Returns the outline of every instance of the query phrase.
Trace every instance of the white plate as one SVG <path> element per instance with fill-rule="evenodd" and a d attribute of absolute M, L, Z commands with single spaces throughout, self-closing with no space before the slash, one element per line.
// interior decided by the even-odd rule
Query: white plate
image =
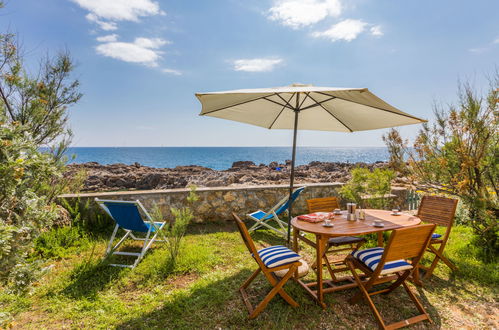
<path fill-rule="evenodd" d="M 400 211 L 399 213 L 392 213 L 394 212 L 390 213 L 392 216 L 400 216 L 401 215 Z"/>
<path fill-rule="evenodd" d="M 384 227 L 384 223 L 379 224 L 373 223 L 372 222 L 372 226 L 377 227 Z"/>
<path fill-rule="evenodd" d="M 324 227 L 334 227 L 334 224 L 330 224 L 328 225 L 324 223 L 324 224 L 321 225 Z"/>

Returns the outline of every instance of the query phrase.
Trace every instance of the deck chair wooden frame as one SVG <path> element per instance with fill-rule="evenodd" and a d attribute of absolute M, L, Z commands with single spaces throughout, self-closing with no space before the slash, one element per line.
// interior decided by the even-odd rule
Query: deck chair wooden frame
<path fill-rule="evenodd" d="M 345 258 L 329 260 L 327 254 L 334 254 L 345 251 L 354 251 L 359 249 L 366 241 L 364 238 L 355 236 L 342 236 L 329 239 L 327 245 L 324 250 L 323 262 L 333 280 L 337 280 L 336 273 L 343 272 L 349 270 L 345 263 Z M 322 212 L 332 212 L 336 209 L 340 208 L 338 197 L 324 197 L 322 198 L 315 198 L 306 200 L 309 213 Z M 312 268 L 315 268 L 317 264 L 313 263 Z"/>
<path fill-rule="evenodd" d="M 432 234 L 435 228 L 435 224 L 426 224 L 422 225 L 399 229 L 393 231 L 376 268 L 373 270 L 361 261 L 351 255 L 347 257 L 346 262 L 351 271 L 360 291 L 350 299 L 350 303 L 355 303 L 364 298 L 374 315 L 378 324 L 380 329 L 395 329 L 426 320 L 433 322 L 421 303 L 408 286 L 406 282 L 408 278 L 416 269 L 431 239 Z M 400 286 L 401 284 L 420 313 L 419 315 L 397 322 L 390 324 L 386 324 L 374 303 L 371 296 L 382 293 L 388 294 Z M 410 261 L 409 269 L 402 270 L 394 273 L 384 270 L 386 263 L 399 260 Z M 387 288 L 371 292 L 370 291 L 375 285 L 393 281 Z M 362 280 L 356 269 L 361 270 L 368 279 Z"/>
<path fill-rule="evenodd" d="M 116 223 L 115 227 L 112 234 L 106 249 L 105 256 L 106 258 L 112 255 L 118 255 L 131 256 L 136 258 L 133 264 L 130 265 L 126 264 L 108 264 L 111 266 L 129 268 L 135 268 L 144 256 L 154 242 L 165 242 L 166 238 L 162 232 L 167 222 L 154 222 L 152 218 L 142 204 L 138 200 L 134 201 L 102 200 L 95 197 L 95 200 L 101 209 L 105 211 Z M 119 225 L 119 220 L 114 218 L 112 213 L 106 205 L 106 203 L 115 203 L 134 205 L 141 216 L 145 217 L 146 221 L 142 218 L 142 221 L 149 223 L 148 229 L 145 233 L 145 237 L 138 237 L 134 235 L 134 231 L 126 228 Z M 128 237 L 136 241 L 142 241 L 143 244 L 140 252 L 134 252 L 116 251 Z M 123 229 L 125 233 L 113 247 L 113 244 L 119 228 Z M 163 239 L 157 239 L 158 234 Z"/>
<path fill-rule="evenodd" d="M 289 204 L 289 195 L 283 198 L 274 206 L 267 212 L 261 210 L 248 214 L 247 213 L 248 218 L 256 222 L 249 229 L 249 233 L 263 227 L 267 228 L 286 238 L 287 238 L 287 233 L 288 223 L 284 221 L 279 218 L 280 215 L 288 212 Z M 305 186 L 297 188 L 293 192 L 293 198 L 292 203 L 296 200 L 306 187 Z M 277 227 L 272 226 L 268 221 L 273 220 L 277 223 Z M 260 218 L 257 217 L 256 214 L 260 214 Z"/>
<path fill-rule="evenodd" d="M 432 223 L 437 225 L 447 227 L 445 232 L 442 236 L 434 234 L 428 246 L 427 252 L 434 254 L 434 258 L 429 267 L 425 267 L 419 264 L 419 268 L 423 269 L 426 271 L 422 279 L 427 279 L 431 277 L 439 261 L 443 261 L 451 270 L 456 271 L 457 267 L 443 254 L 446 245 L 449 238 L 454 221 L 458 202 L 458 200 L 439 196 L 424 195 L 419 206 L 417 215 L 424 223 Z"/>
<path fill-rule="evenodd" d="M 258 265 L 258 269 L 243 283 L 239 290 L 242 296 L 244 302 L 249 312 L 249 318 L 252 319 L 256 317 L 261 313 L 276 294 L 278 294 L 289 304 L 295 308 L 299 304 L 284 291 L 283 287 L 289 279 L 290 279 L 301 264 L 300 261 L 295 262 L 277 267 L 269 268 L 266 266 L 260 257 L 247 228 L 242 220 L 237 215 L 232 213 L 242 238 L 246 246 Z M 256 307 L 253 307 L 249 300 L 246 290 L 251 283 L 261 271 L 263 274 L 273 287 L 272 289 Z M 287 269 L 287 273 L 281 278 L 277 277 L 274 273 L 275 271 Z"/>

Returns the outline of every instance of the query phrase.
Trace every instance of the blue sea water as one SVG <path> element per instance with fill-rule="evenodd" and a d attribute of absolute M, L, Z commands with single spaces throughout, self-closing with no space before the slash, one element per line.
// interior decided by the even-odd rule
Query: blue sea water
<path fill-rule="evenodd" d="M 267 164 L 274 161 L 282 163 L 291 158 L 291 147 L 74 147 L 68 149 L 68 157 L 74 156 L 69 163 L 97 162 L 101 164 L 110 164 L 117 163 L 132 164 L 137 162 L 143 165 L 160 168 L 171 168 L 184 165 L 198 165 L 218 170 L 223 170 L 231 167 L 234 161 L 249 160 L 258 164 L 262 163 Z M 296 165 L 303 165 L 313 161 L 338 162 L 363 162 L 370 163 L 378 161 L 385 161 L 390 157 L 385 147 L 356 147 L 352 148 L 334 147 L 297 147 Z"/>

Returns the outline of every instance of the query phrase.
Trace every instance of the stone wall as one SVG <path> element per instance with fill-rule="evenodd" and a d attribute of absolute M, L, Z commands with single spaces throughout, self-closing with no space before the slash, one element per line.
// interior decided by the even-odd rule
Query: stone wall
<path fill-rule="evenodd" d="M 232 211 L 241 216 L 259 209 L 267 211 L 281 199 L 289 193 L 289 185 L 269 185 L 268 186 L 222 187 L 197 188 L 199 200 L 193 207 L 196 222 L 219 221 L 230 220 Z M 180 208 L 185 206 L 189 189 L 182 188 L 178 189 L 154 190 L 107 192 L 86 193 L 62 195 L 58 197 L 69 201 L 85 203 L 89 199 L 140 200 L 147 209 L 152 209 L 154 205 L 158 205 L 167 217 L 171 217 L 170 208 Z M 293 214 L 302 214 L 307 212 L 306 199 L 331 196 L 338 196 L 338 191 L 342 183 L 314 183 L 306 185 L 305 190 L 293 205 Z M 402 205 L 405 201 L 404 189 L 395 189 L 391 192 L 394 196 L 393 205 Z M 95 202 L 90 204 L 96 207 Z"/>
<path fill-rule="evenodd" d="M 198 188 L 196 192 L 199 197 L 193 208 L 197 222 L 231 220 L 231 211 L 242 216 L 259 209 L 267 210 L 289 193 L 289 186 L 283 185 L 270 186 L 230 187 Z M 151 209 L 154 205 L 158 205 L 166 216 L 171 217 L 170 207 L 179 208 L 185 206 L 189 189 L 179 189 L 133 191 L 105 192 L 62 195 L 58 197 L 71 201 L 75 201 L 79 199 L 81 203 L 93 198 L 120 200 L 140 200 L 147 209 Z M 329 196 L 337 196 L 337 190 L 342 186 L 339 182 L 329 184 L 310 184 L 293 205 L 294 214 L 306 213 L 306 199 Z"/>

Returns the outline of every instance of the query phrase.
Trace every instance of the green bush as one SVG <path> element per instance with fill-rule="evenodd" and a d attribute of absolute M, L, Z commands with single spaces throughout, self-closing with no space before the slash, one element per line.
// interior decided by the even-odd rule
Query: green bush
<path fill-rule="evenodd" d="M 401 137 L 397 130 L 391 130 L 384 138 L 393 160 L 399 163 L 404 159 L 408 159 L 405 170 L 415 186 L 428 193 L 435 193 L 460 199 L 464 206 L 457 221 L 473 228 L 476 238 L 475 242 L 481 249 L 486 259 L 493 260 L 499 255 L 499 161 L 499 118 L 498 114 L 499 96 L 499 73 L 497 70 L 492 77 L 488 91 L 484 94 L 466 83 L 460 85 L 456 104 L 444 107 L 434 106 L 434 122 L 424 123 L 411 148 Z"/>
<path fill-rule="evenodd" d="M 174 217 L 174 220 L 167 223 L 164 230 L 167 248 L 170 258 L 171 268 L 174 269 L 176 265 L 177 260 L 186 231 L 187 227 L 194 216 L 190 206 L 199 199 L 195 192 L 196 187 L 192 186 L 186 201 L 189 206 L 184 207 L 179 209 L 175 208 L 171 208 L 171 211 Z M 152 216 L 155 221 L 166 221 L 159 207 L 155 207 Z"/>
<path fill-rule="evenodd" d="M 384 209 L 388 207 L 390 200 L 386 197 L 391 191 L 391 182 L 394 178 L 395 174 L 392 170 L 386 169 L 381 169 L 377 168 L 372 171 L 366 168 L 362 168 L 358 167 L 351 170 L 351 179 L 344 185 L 342 187 L 339 192 L 342 197 L 349 201 L 357 203 L 360 207 L 367 208 L 367 207 Z"/>
<path fill-rule="evenodd" d="M 89 247 L 91 243 L 89 238 L 85 231 L 83 231 L 80 227 L 70 226 L 57 228 L 43 233 L 35 239 L 34 246 L 34 255 L 44 258 L 65 258 L 78 253 L 80 251 Z"/>

